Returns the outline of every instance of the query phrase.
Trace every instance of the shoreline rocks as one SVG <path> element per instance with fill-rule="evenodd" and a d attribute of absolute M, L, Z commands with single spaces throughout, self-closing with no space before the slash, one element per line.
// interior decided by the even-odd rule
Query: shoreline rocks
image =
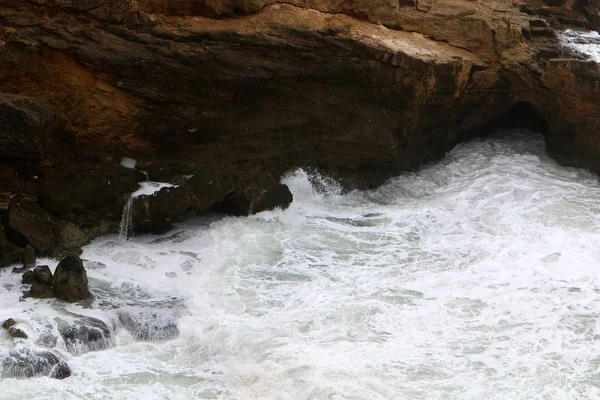
<path fill-rule="evenodd" d="M 164 233 L 175 222 L 214 208 L 237 216 L 289 205 L 289 191 L 278 183 L 283 174 L 297 168 L 314 168 L 339 180 L 346 189 L 371 188 L 398 173 L 411 170 L 441 156 L 457 143 L 485 132 L 486 126 L 517 104 L 528 104 L 546 124 L 549 153 L 562 163 L 600 171 L 600 111 L 598 107 L 600 68 L 595 62 L 558 58 L 565 54 L 555 34 L 565 28 L 599 29 L 598 5 L 592 2 L 554 2 L 498 0 L 476 4 L 465 0 L 441 0 L 425 4 L 384 2 L 244 1 L 218 0 L 198 9 L 191 0 L 181 0 L 174 9 L 149 0 L 107 0 L 97 7 L 66 6 L 61 2 L 24 1 L 3 5 L 4 32 L 0 32 L 0 70 L 4 84 L 0 98 L 0 125 L 4 133 L 0 141 L 0 223 L 8 229 L 0 239 L 0 265 L 14 262 L 21 248 L 31 244 L 38 256 L 74 255 L 93 236 L 116 232 L 123 208 L 145 172 L 153 180 L 180 185 L 136 201 L 133 207 L 137 233 Z M 124 168 L 119 162 L 124 156 L 136 160 L 136 169 Z"/>
<path fill-rule="evenodd" d="M 69 302 L 73 302 L 86 299 L 90 295 L 87 276 L 82 260 L 77 256 L 66 256 L 58 265 L 55 271 L 53 279 L 54 294 L 58 298 Z"/>

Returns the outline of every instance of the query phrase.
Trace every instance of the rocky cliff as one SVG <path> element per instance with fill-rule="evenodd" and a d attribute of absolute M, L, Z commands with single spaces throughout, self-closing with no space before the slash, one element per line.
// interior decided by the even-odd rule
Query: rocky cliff
<path fill-rule="evenodd" d="M 28 242 L 24 230 L 43 230 L 53 245 L 38 251 L 54 254 L 78 247 L 91 236 L 113 230 L 130 195 L 145 178 L 179 185 L 133 206 L 136 226 L 152 231 L 155 226 L 213 208 L 240 215 L 290 202 L 289 192 L 276 182 L 285 171 L 306 166 L 336 176 L 348 187 L 373 187 L 388 177 L 438 157 L 460 141 L 502 124 L 533 124 L 547 135 L 549 150 L 561 162 L 600 171 L 600 71 L 598 65 L 560 47 L 556 32 L 566 28 L 600 29 L 599 2 L 592 0 L 479 0 L 0 0 L 0 217 L 5 228 L 0 233 L 0 250 L 6 263 Z M 24 204 L 41 206 L 25 227 L 11 222 L 11 215 L 18 215 Z M 123 156 L 137 160 L 136 169 L 121 166 Z"/>

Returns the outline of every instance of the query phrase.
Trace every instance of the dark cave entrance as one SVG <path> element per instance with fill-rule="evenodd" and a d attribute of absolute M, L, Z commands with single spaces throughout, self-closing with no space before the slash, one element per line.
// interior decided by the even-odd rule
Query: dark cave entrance
<path fill-rule="evenodd" d="M 486 136 L 493 134 L 499 130 L 504 130 L 525 129 L 537 134 L 541 134 L 547 137 L 551 132 L 545 119 L 531 103 L 523 101 L 518 101 L 507 111 L 498 115 L 488 123 L 483 126 L 476 129 L 473 136 Z"/>

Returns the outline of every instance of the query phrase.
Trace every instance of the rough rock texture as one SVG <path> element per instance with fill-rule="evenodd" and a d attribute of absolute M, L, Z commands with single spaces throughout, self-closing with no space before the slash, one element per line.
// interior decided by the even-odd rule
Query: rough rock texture
<path fill-rule="evenodd" d="M 1 374 L 1 378 L 26 378 L 48 376 L 59 379 L 65 374 L 60 374 L 55 369 L 57 365 L 66 364 L 59 359 L 56 355 L 48 351 L 36 351 L 24 348 L 12 350 L 0 360 Z M 64 366 L 60 369 L 64 370 Z"/>
<path fill-rule="evenodd" d="M 23 267 L 27 269 L 33 268 L 35 266 L 36 262 L 36 258 L 35 249 L 29 244 L 24 247 L 22 254 L 22 257 Z"/>
<path fill-rule="evenodd" d="M 16 198 L 10 201 L 8 212 L 8 226 L 9 232 L 16 243 L 24 245 L 30 244 L 38 253 L 43 254 L 48 253 L 56 244 L 56 240 L 49 213 L 36 203 L 23 198 Z"/>
<path fill-rule="evenodd" d="M 36 267 L 33 271 L 27 271 L 23 274 L 22 283 L 27 284 L 33 284 L 30 290 L 24 293 L 24 297 L 38 298 L 40 299 L 51 298 L 55 297 L 53 286 L 53 277 L 48 265 L 46 265 Z"/>
<path fill-rule="evenodd" d="M 0 267 L 8 265 L 19 261 L 22 253 L 22 249 L 10 241 L 9 241 L 4 232 L 0 229 Z"/>
<path fill-rule="evenodd" d="M 85 317 L 70 323 L 63 320 L 58 320 L 58 330 L 64 341 L 66 347 L 69 352 L 75 355 L 83 354 L 92 351 L 102 350 L 114 345 L 114 339 L 111 330 L 107 324 L 97 318 Z"/>
<path fill-rule="evenodd" d="M 0 127 L 5 132 L 0 139 L 0 212 L 15 196 L 25 196 L 50 211 L 57 221 L 70 221 L 88 237 L 120 219 L 125 203 L 145 170 L 151 180 L 179 184 L 177 189 L 164 189 L 152 198 L 139 198 L 134 205 L 134 221 L 139 231 L 162 231 L 181 218 L 213 208 L 240 215 L 289 203 L 289 196 L 277 183 L 284 172 L 300 167 L 313 167 L 339 178 L 347 188 L 373 187 L 388 177 L 441 156 L 456 143 L 478 133 L 519 104 L 527 104 L 546 127 L 550 152 L 561 162 L 600 171 L 599 67 L 596 63 L 566 58 L 576 56 L 560 47 L 555 32 L 563 28 L 599 29 L 599 1 L 522 0 L 518 1 L 416 0 L 282 0 L 5 0 L 0 3 Z M 135 158 L 138 170 L 121 167 L 121 157 Z"/>
<path fill-rule="evenodd" d="M 77 256 L 66 256 L 58 265 L 55 271 L 53 281 L 54 292 L 57 298 L 65 300 L 69 302 L 73 302 L 87 298 L 89 294 L 87 274 L 83 266 L 82 260 Z"/>

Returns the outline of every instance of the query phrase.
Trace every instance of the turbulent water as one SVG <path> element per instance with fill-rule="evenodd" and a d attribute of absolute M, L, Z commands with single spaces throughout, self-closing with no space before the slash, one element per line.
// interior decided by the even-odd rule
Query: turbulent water
<path fill-rule="evenodd" d="M 342 193 L 329 180 L 298 171 L 285 178 L 295 198 L 289 210 L 262 213 L 252 217 L 203 219 L 184 224 L 165 237 L 140 237 L 124 243 L 116 237 L 101 238 L 87 247 L 83 256 L 96 300 L 88 308 L 45 300 L 18 301 L 21 286 L 17 276 L 1 272 L 0 318 L 16 318 L 33 339 L 44 329 L 52 329 L 56 316 L 88 315 L 106 321 L 115 330 L 113 348 L 79 354 L 66 351 L 60 340 L 53 350 L 69 363 L 74 375 L 61 381 L 44 377 L 21 380 L 7 378 L 0 380 L 0 396 L 4 399 L 296 399 L 592 399 L 600 397 L 600 186 L 596 177 L 582 170 L 560 167 L 546 155 L 541 136 L 513 134 L 459 145 L 441 161 L 418 172 L 394 178 L 378 190 Z M 124 310 L 158 332 L 157 337 L 142 338 L 115 321 Z M 31 340 L 16 344 L 3 331 L 2 348 L 33 345 Z M 166 339 L 161 336 L 161 326 L 176 326 L 180 334 Z"/>

